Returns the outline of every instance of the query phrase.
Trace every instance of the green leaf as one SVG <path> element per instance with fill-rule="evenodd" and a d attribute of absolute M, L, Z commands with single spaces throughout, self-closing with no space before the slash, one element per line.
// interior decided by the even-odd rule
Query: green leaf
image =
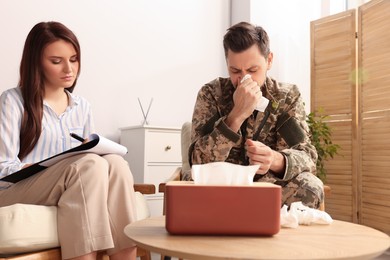
<path fill-rule="evenodd" d="M 312 144 L 317 150 L 318 157 L 316 165 L 317 171 L 317 175 L 325 184 L 326 180 L 326 171 L 324 161 L 334 157 L 334 155 L 338 154 L 338 150 L 340 149 L 340 146 L 332 142 L 332 134 L 331 129 L 325 120 L 329 119 L 329 116 L 325 115 L 323 109 L 319 107 L 318 111 L 315 111 L 308 114 L 306 118 L 306 121 L 309 127 L 311 133 L 310 138 Z"/>

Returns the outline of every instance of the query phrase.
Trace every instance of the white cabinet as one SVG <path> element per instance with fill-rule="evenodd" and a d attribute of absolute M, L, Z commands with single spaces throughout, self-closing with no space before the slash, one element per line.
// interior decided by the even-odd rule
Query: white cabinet
<path fill-rule="evenodd" d="M 181 139 L 180 128 L 160 127 L 145 125 L 142 126 L 137 126 L 121 128 L 120 143 L 128 148 L 128 152 L 124 157 L 128 162 L 133 175 L 135 183 L 144 183 L 155 184 L 157 193 L 159 184 L 167 181 L 172 175 L 177 168 L 181 166 L 182 162 L 181 157 Z"/>

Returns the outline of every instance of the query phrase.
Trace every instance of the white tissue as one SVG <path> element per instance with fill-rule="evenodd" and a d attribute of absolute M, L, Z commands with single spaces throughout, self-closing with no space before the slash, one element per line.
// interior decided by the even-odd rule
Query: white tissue
<path fill-rule="evenodd" d="M 293 228 L 297 228 L 299 224 L 298 221 L 298 216 L 294 214 L 290 214 L 288 211 L 288 209 L 287 205 L 283 205 L 282 209 L 281 207 L 281 212 L 280 221 L 281 227 Z"/>
<path fill-rule="evenodd" d="M 255 109 L 261 112 L 265 112 L 264 111 L 268 105 L 269 101 L 268 99 L 262 96 L 261 97 Z M 241 83 L 247 79 L 252 77 L 251 76 L 250 74 L 246 74 L 241 80 L 240 83 Z"/>
<path fill-rule="evenodd" d="M 245 76 L 241 79 L 240 83 L 244 82 L 246 79 L 251 78 L 251 75 L 249 74 L 248 74 L 244 75 Z"/>
<path fill-rule="evenodd" d="M 302 202 L 295 202 L 291 204 L 289 212 L 287 211 L 287 207 L 285 204 L 281 209 L 281 216 L 280 221 L 282 227 L 295 228 L 299 225 L 323 224 L 330 224 L 334 221 L 329 214 L 324 211 L 307 207 L 302 204 Z"/>
<path fill-rule="evenodd" d="M 212 163 L 192 165 L 192 179 L 194 180 L 194 184 L 203 185 L 249 185 L 253 183 L 254 176 L 260 165 L 255 165 L 245 166 L 224 162 L 212 162 Z"/>

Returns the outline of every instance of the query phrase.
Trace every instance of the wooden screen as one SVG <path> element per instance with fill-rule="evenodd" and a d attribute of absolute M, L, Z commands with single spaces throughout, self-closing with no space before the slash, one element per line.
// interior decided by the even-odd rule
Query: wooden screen
<path fill-rule="evenodd" d="M 356 103 L 356 83 L 355 79 L 356 55 L 356 12 L 352 10 L 311 22 L 311 111 L 318 111 L 323 108 L 323 114 L 329 115 L 328 122 L 333 131 L 332 141 L 340 145 L 341 149 L 338 155 L 333 159 L 325 163 L 327 174 L 327 183 L 332 187 L 331 195 L 325 199 L 326 211 L 335 219 L 356 222 L 356 199 L 353 195 L 356 188 L 356 166 L 353 159 L 356 154 L 356 131 L 354 127 L 356 123 L 356 111 L 354 107 Z"/>
<path fill-rule="evenodd" d="M 361 223 L 378 229 L 390 234 L 390 0 L 381 0 L 379 1 L 372 1 L 359 8 L 358 22 L 359 28 L 359 38 L 358 42 L 360 71 L 362 76 L 359 86 L 359 112 L 361 119 L 360 129 L 361 135 L 361 182 L 359 188 L 361 195 L 359 209 L 360 214 L 359 218 Z"/>

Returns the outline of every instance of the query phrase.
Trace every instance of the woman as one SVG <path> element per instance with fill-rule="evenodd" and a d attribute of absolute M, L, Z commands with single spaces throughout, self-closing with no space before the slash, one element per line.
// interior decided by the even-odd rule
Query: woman
<path fill-rule="evenodd" d="M 86 100 L 72 93 L 80 73 L 80 47 L 76 35 L 62 24 L 57 22 L 41 22 L 34 26 L 28 35 L 25 44 L 20 67 L 20 80 L 18 87 L 7 90 L 0 96 L 0 179 L 25 167 L 81 144 L 77 140 L 70 137 L 70 132 L 86 137 L 95 131 L 90 105 Z M 97 251 L 106 250 L 111 259 L 136 259 L 136 246 L 124 235 L 123 228 L 135 220 L 135 201 L 132 175 L 126 162 L 122 157 L 115 155 L 100 156 L 86 153 L 70 157 L 33 176 L 13 184 L 0 181 L 0 207 L 18 203 L 58 206 L 58 232 L 63 259 L 96 259 Z"/>

